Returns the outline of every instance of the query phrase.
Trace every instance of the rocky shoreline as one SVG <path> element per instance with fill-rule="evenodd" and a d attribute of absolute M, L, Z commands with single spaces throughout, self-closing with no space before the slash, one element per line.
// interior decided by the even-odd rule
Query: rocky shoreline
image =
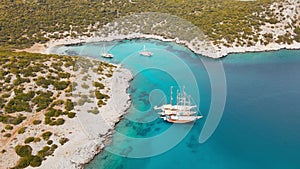
<path fill-rule="evenodd" d="M 131 100 L 130 95 L 126 92 L 129 87 L 129 83 L 133 77 L 130 71 L 119 66 L 118 66 L 114 72 L 111 78 L 106 79 L 105 85 L 110 87 L 111 89 L 108 94 L 110 97 L 107 102 L 107 104 L 101 107 L 98 114 L 88 113 L 86 112 L 85 107 L 77 113 L 77 120 L 73 121 L 68 124 L 64 125 L 64 127 L 69 127 L 74 129 L 74 125 L 76 131 L 73 131 L 74 135 L 70 139 L 63 147 L 58 149 L 54 152 L 53 156 L 47 158 L 47 160 L 42 163 L 41 168 L 62 168 L 75 169 L 84 168 L 84 165 L 88 163 L 99 153 L 103 150 L 103 148 L 111 142 L 111 139 L 115 126 L 121 119 L 131 104 Z"/>
<path fill-rule="evenodd" d="M 49 54 L 52 47 L 62 45 L 81 45 L 85 43 L 104 41 L 110 42 L 109 41 L 129 39 L 154 39 L 167 42 L 174 42 L 185 46 L 195 53 L 202 55 L 207 57 L 216 59 L 221 58 L 233 53 L 259 52 L 270 51 L 285 49 L 300 49 L 300 43 L 296 42 L 292 44 L 283 44 L 271 43 L 267 45 L 263 45 L 258 43 L 253 46 L 245 47 L 231 47 L 221 46 L 219 48 L 211 43 L 202 48 L 197 50 L 191 42 L 186 41 L 178 39 L 179 38 L 170 39 L 157 35 L 150 35 L 146 34 L 134 33 L 135 34 L 123 35 L 114 35 L 107 37 L 87 37 L 71 38 L 69 37 L 64 39 L 56 40 L 52 40 L 44 45 L 40 44 L 36 44 L 29 48 L 22 50 L 23 51 L 34 53 L 38 53 Z M 198 43 L 203 45 L 203 41 L 198 41 L 196 40 L 192 43 Z"/>

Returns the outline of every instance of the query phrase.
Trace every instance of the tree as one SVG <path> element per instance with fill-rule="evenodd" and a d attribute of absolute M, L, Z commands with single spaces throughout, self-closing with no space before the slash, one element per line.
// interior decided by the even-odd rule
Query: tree
<path fill-rule="evenodd" d="M 17 145 L 15 148 L 15 152 L 21 157 L 30 156 L 32 152 L 32 148 L 28 145 Z"/>
<path fill-rule="evenodd" d="M 65 109 L 68 111 L 70 111 L 74 109 L 74 103 L 69 99 L 68 98 L 65 102 Z"/>

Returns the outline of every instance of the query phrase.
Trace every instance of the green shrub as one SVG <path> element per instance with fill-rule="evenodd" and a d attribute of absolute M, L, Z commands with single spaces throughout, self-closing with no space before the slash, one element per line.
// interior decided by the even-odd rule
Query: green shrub
<path fill-rule="evenodd" d="M 49 145 L 50 145 L 54 142 L 52 140 L 48 140 L 47 143 Z"/>
<path fill-rule="evenodd" d="M 18 169 L 25 168 L 29 166 L 31 161 L 32 161 L 33 157 L 32 155 L 28 155 L 30 156 L 25 156 L 20 158 L 18 161 L 16 166 L 12 168 L 14 169 Z"/>
<path fill-rule="evenodd" d="M 87 75 L 82 78 L 83 81 L 87 81 L 87 80 L 89 76 Z"/>
<path fill-rule="evenodd" d="M 63 145 L 70 140 L 67 138 L 61 138 L 59 141 L 60 144 Z"/>
<path fill-rule="evenodd" d="M 49 109 L 48 110 L 45 114 L 45 117 L 54 117 L 56 112 L 56 109 L 51 108 Z"/>
<path fill-rule="evenodd" d="M 6 93 L 1 96 L 4 98 L 8 98 L 12 95 L 10 93 Z"/>
<path fill-rule="evenodd" d="M 51 108 L 46 112 L 48 113 L 45 113 L 45 116 L 48 117 L 57 117 L 64 114 L 65 113 L 61 110 L 59 110 Z"/>
<path fill-rule="evenodd" d="M 39 167 L 42 163 L 43 159 L 41 157 L 37 156 L 32 156 L 30 163 L 30 166 L 33 167 Z"/>
<path fill-rule="evenodd" d="M 105 105 L 104 101 L 102 100 L 98 100 L 98 104 L 97 102 L 98 107 L 103 107 L 101 106 Z"/>
<path fill-rule="evenodd" d="M 26 117 L 21 114 L 22 115 L 20 115 L 12 120 L 11 123 L 12 124 L 17 125 L 23 122 L 24 119 L 25 121 Z"/>
<path fill-rule="evenodd" d="M 3 122 L 5 124 L 12 124 L 16 125 L 21 123 L 22 121 L 26 119 L 26 117 L 21 114 L 19 115 L 17 116 L 19 117 L 15 117 L 10 115 L 0 115 L 0 122 Z"/>
<path fill-rule="evenodd" d="M 49 91 L 45 92 L 39 91 L 37 94 L 39 95 L 37 96 L 34 98 L 33 98 L 32 102 L 36 104 L 38 108 L 37 111 L 40 111 L 46 108 L 52 103 L 53 99 L 52 100 L 53 93 Z"/>
<path fill-rule="evenodd" d="M 58 72 L 58 76 L 61 78 L 70 78 L 71 74 L 67 72 L 63 73 L 64 72 Z"/>
<path fill-rule="evenodd" d="M 38 137 L 35 137 L 37 138 L 34 138 L 33 142 L 36 142 L 34 143 L 39 142 L 42 140 Z"/>
<path fill-rule="evenodd" d="M 64 103 L 64 101 L 62 100 L 55 100 L 57 101 L 53 102 L 52 106 L 57 106 L 65 104 Z"/>
<path fill-rule="evenodd" d="M 5 103 L 5 101 L 3 97 L 0 97 L 0 109 L 2 109 L 4 107 Z M 1 93 L 1 88 L 0 91 Z"/>
<path fill-rule="evenodd" d="M 36 79 L 36 83 L 38 86 L 42 86 L 44 88 L 48 88 L 48 87 L 52 82 L 52 81 L 40 76 Z"/>
<path fill-rule="evenodd" d="M 46 133 L 45 131 L 42 135 L 42 137 L 45 141 L 49 140 L 50 136 L 51 138 L 52 132 L 48 131 Z"/>
<path fill-rule="evenodd" d="M 83 98 L 82 98 L 78 99 L 77 105 L 78 104 L 80 106 L 82 106 L 86 103 L 87 99 Z"/>
<path fill-rule="evenodd" d="M 63 63 L 60 61 L 56 62 L 52 62 L 51 67 L 52 67 L 59 71 L 62 71 L 61 66 L 63 66 Z"/>
<path fill-rule="evenodd" d="M 7 130 L 12 130 L 13 128 L 14 127 L 10 125 L 6 125 L 5 128 Z"/>
<path fill-rule="evenodd" d="M 18 130 L 18 134 L 22 134 L 25 133 L 26 127 L 23 127 Z"/>
<path fill-rule="evenodd" d="M 106 87 L 101 83 L 97 82 L 94 82 L 93 85 L 98 88 L 103 89 Z"/>
<path fill-rule="evenodd" d="M 63 125 L 65 121 L 63 118 L 58 118 L 55 122 L 56 125 Z"/>
<path fill-rule="evenodd" d="M 88 96 L 86 95 L 81 95 L 79 100 L 78 100 L 77 104 L 80 106 L 84 105 L 87 101 L 88 103 Z"/>
<path fill-rule="evenodd" d="M 70 82 L 71 81 L 54 81 L 53 83 L 53 87 L 54 86 L 56 90 L 63 90 L 67 88 L 69 86 Z"/>
<path fill-rule="evenodd" d="M 58 146 L 55 144 L 54 144 L 51 146 L 51 150 L 54 151 Z"/>
<path fill-rule="evenodd" d="M 71 93 L 73 90 L 73 85 L 71 83 L 68 88 L 68 89 L 65 90 L 66 94 L 71 94 Z M 75 87 L 74 90 L 75 92 Z"/>
<path fill-rule="evenodd" d="M 34 120 L 33 123 L 35 125 L 41 124 L 42 121 L 40 120 Z"/>
<path fill-rule="evenodd" d="M 92 110 L 88 110 L 89 113 L 98 114 L 99 112 L 98 108 L 96 107 L 95 106 Z"/>
<path fill-rule="evenodd" d="M 49 116 L 45 116 L 45 120 L 44 123 L 46 124 L 50 124 L 52 121 Z"/>
<path fill-rule="evenodd" d="M 31 156 L 32 150 L 32 148 L 28 145 L 18 145 L 15 147 L 15 151 L 20 157 Z"/>
<path fill-rule="evenodd" d="M 73 61 L 67 61 L 67 63 L 66 61 L 64 65 L 67 69 L 67 67 L 74 66 L 75 64 L 75 62 Z"/>
<path fill-rule="evenodd" d="M 4 115 L 0 115 L 0 122 L 5 123 L 5 124 L 8 123 L 8 119 L 12 116 Z"/>
<path fill-rule="evenodd" d="M 103 95 L 100 91 L 96 90 L 95 93 L 96 98 L 99 99 L 107 99 L 110 97 L 108 95 L 104 94 Z"/>
<path fill-rule="evenodd" d="M 26 82 L 27 83 L 31 82 L 30 81 L 30 79 L 26 78 L 22 78 L 19 76 L 15 76 L 17 77 L 13 82 L 14 85 L 17 86 L 21 84 Z"/>
<path fill-rule="evenodd" d="M 68 118 L 74 118 L 76 114 L 77 113 L 71 112 L 68 113 Z"/>
<path fill-rule="evenodd" d="M 112 77 L 112 74 L 110 73 L 105 74 L 106 76 L 106 77 L 110 78 L 108 77 Z"/>
<path fill-rule="evenodd" d="M 29 137 L 25 139 L 24 143 L 27 144 L 34 141 L 35 138 L 33 137 Z"/>
<path fill-rule="evenodd" d="M 10 83 L 11 79 L 11 76 L 9 76 L 5 78 L 5 83 Z"/>
<path fill-rule="evenodd" d="M 10 100 L 5 106 L 5 108 L 4 106 L 6 112 L 9 113 L 19 112 L 23 111 L 27 112 L 31 112 L 31 109 L 29 103 L 27 101 L 19 100 L 14 98 Z"/>
<path fill-rule="evenodd" d="M 21 72 L 22 73 L 24 77 L 35 77 L 36 75 L 37 74 L 33 72 L 38 72 L 42 71 L 41 67 L 37 66 L 31 66 Z"/>
<path fill-rule="evenodd" d="M 80 86 L 84 89 L 88 89 L 89 87 L 89 85 L 85 83 L 84 83 Z"/>
<path fill-rule="evenodd" d="M 70 111 L 74 109 L 74 103 L 69 99 L 68 98 L 65 102 L 65 109 L 68 111 Z"/>
<path fill-rule="evenodd" d="M 6 138 L 11 137 L 11 134 L 10 133 L 6 133 L 5 135 L 4 133 L 4 137 L 8 137 Z"/>
<path fill-rule="evenodd" d="M 47 156 L 52 155 L 55 149 L 54 150 L 48 146 L 44 146 L 43 149 L 37 152 L 37 156 L 40 156 L 38 157 L 43 158 Z"/>

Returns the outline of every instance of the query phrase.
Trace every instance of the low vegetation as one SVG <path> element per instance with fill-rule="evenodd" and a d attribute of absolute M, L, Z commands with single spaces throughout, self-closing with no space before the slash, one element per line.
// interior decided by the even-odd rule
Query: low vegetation
<path fill-rule="evenodd" d="M 35 138 L 33 137 L 29 137 L 25 139 L 24 143 L 27 144 L 33 142 Z"/>
<path fill-rule="evenodd" d="M 66 121 L 76 117 L 76 110 L 73 108 L 81 104 L 72 101 L 76 99 L 72 89 L 76 87 L 76 83 L 71 83 L 70 77 L 74 76 L 72 71 L 75 66 L 75 63 L 79 57 L 73 57 L 53 55 L 31 54 L 23 52 L 17 53 L 5 50 L 0 50 L 0 114 L 1 136 L 5 141 L 9 138 L 16 141 L 19 145 L 15 147 L 15 151 L 19 157 L 17 164 L 13 168 L 17 169 L 21 168 L 25 168 L 29 166 L 34 167 L 39 167 L 46 156 L 52 155 L 55 150 L 58 146 L 54 142 L 63 145 L 70 140 L 67 137 L 58 133 L 53 133 L 51 127 L 63 125 Z M 101 101 L 103 106 L 110 97 L 102 92 L 107 90 L 101 82 L 96 82 L 91 88 L 98 88 L 96 93 L 92 90 L 88 90 L 88 95 L 80 94 L 76 94 L 83 99 L 83 105 L 85 102 L 97 104 L 94 101 L 95 97 Z M 114 67 L 109 64 L 96 61 L 92 61 L 88 60 L 87 62 L 83 61 L 78 68 L 78 70 L 89 69 L 89 66 L 93 66 L 96 70 L 99 64 L 103 68 L 103 72 L 113 73 L 106 67 Z M 43 132 L 36 136 L 31 135 L 37 128 Z M 98 113 L 98 107 L 95 107 L 90 113 Z M 87 83 L 92 84 L 91 78 L 87 77 Z M 98 71 L 100 76 L 105 80 L 105 75 Z M 14 150 L 6 147 L 5 152 Z M 44 147 L 36 151 L 35 147 Z M 36 145 L 33 150 L 29 145 Z M 88 98 L 92 94 L 94 98 Z M 69 72 L 64 71 L 68 68 Z"/>
<path fill-rule="evenodd" d="M 65 109 L 68 111 L 70 111 L 74 109 L 74 103 L 69 99 L 68 98 L 65 102 Z"/>
<path fill-rule="evenodd" d="M 34 125 L 38 125 L 42 123 L 42 121 L 40 120 L 34 120 L 33 123 Z"/>
<path fill-rule="evenodd" d="M 54 142 L 52 140 L 48 140 L 47 143 L 49 145 L 50 145 Z"/>
<path fill-rule="evenodd" d="M 53 92 L 49 91 L 45 92 L 41 91 L 38 91 L 37 94 L 37 96 L 33 98 L 32 102 L 36 104 L 37 106 L 37 111 L 40 111 L 46 108 L 51 104 L 53 100 L 52 95 L 53 97 Z"/>
<path fill-rule="evenodd" d="M 18 145 L 15 147 L 15 151 L 17 154 L 18 155 L 21 157 L 23 157 L 30 156 L 32 152 L 32 148 L 28 145 L 22 145 L 24 146 L 20 145 Z"/>
<path fill-rule="evenodd" d="M 69 141 L 69 139 L 64 137 L 60 139 L 59 142 L 62 146 L 63 145 L 67 142 Z"/>
<path fill-rule="evenodd" d="M 259 34 L 254 33 L 260 31 L 260 25 L 272 24 L 275 25 L 279 22 L 289 18 L 279 19 L 280 13 L 274 13 L 270 6 L 273 2 L 282 2 L 275 0 L 263 0 L 249 1 L 227 0 L 198 0 L 182 1 L 154 0 L 150 3 L 147 1 L 135 1 L 131 3 L 126 0 L 102 1 L 61 1 L 57 0 L 49 1 L 6 1 L 0 2 L 0 16 L 1 21 L 0 30 L 0 46 L 7 48 L 23 48 L 28 47 L 36 43 L 44 43 L 52 39 L 60 39 L 66 37 L 88 36 L 92 36 L 94 32 L 101 28 L 106 24 L 118 19 L 126 25 L 126 27 L 120 26 L 121 27 L 118 31 L 125 34 L 137 29 L 140 25 L 143 28 L 138 31 L 147 34 L 154 33 L 165 36 L 173 39 L 175 34 L 167 32 L 176 32 L 187 40 L 194 37 L 197 32 L 187 24 L 182 23 L 178 18 L 189 22 L 193 25 L 211 40 L 215 44 L 222 44 L 227 45 L 236 41 L 238 45 L 250 45 L 247 41 L 252 43 L 259 38 Z M 133 15 L 126 17 L 131 14 L 138 14 L 147 12 L 159 12 L 157 14 L 136 20 Z M 178 19 L 167 17 L 174 24 L 166 24 L 163 22 L 166 18 L 164 14 L 175 15 Z M 299 14 L 298 17 L 291 18 L 290 27 L 296 27 L 299 22 Z M 299 34 L 296 30 L 295 36 L 289 38 L 293 40 L 299 41 Z M 185 29 L 177 29 L 176 25 Z M 59 67 L 62 64 L 56 64 L 55 67 Z M 68 77 L 64 73 L 61 77 Z M 184 33 L 188 30 L 189 35 Z M 65 65 L 72 65 L 67 62 Z M 146 19 L 142 22 L 141 23 L 141 19 Z M 267 43 L 266 40 L 261 43 Z M 154 24 L 159 22 L 160 25 Z M 106 34 L 110 33 L 107 30 Z M 225 44 L 224 40 L 228 41 Z M 288 35 L 283 36 L 288 37 Z"/>
<path fill-rule="evenodd" d="M 39 142 L 42 140 L 38 137 L 35 137 L 33 142 L 36 142 L 34 143 Z"/>
<path fill-rule="evenodd" d="M 96 107 L 92 108 L 94 109 L 88 110 L 89 113 L 98 114 L 99 112 L 98 108 Z"/>
<path fill-rule="evenodd" d="M 20 157 L 20 158 L 17 163 L 16 166 L 12 167 L 14 169 L 25 168 L 29 166 L 34 167 L 39 167 L 42 163 L 42 161 L 46 159 L 45 157 L 53 154 L 53 153 L 57 147 L 56 145 L 54 146 L 53 144 L 51 147 L 47 146 L 43 147 L 40 151 L 37 152 L 37 155 L 32 155 L 32 148 L 28 145 L 18 145 L 15 147 L 15 151 Z"/>
<path fill-rule="evenodd" d="M 69 112 L 67 116 L 69 117 L 67 118 L 74 118 L 76 114 L 77 113 L 71 112 Z"/>
<path fill-rule="evenodd" d="M 18 134 L 22 134 L 25 133 L 26 129 L 26 127 L 23 127 L 18 130 Z"/>
<path fill-rule="evenodd" d="M 75 112 L 73 116 L 73 112 L 63 111 L 59 109 L 50 108 L 47 112 L 46 114 L 45 112 L 45 124 L 47 124 L 51 126 L 56 125 L 60 125 L 64 124 L 65 120 L 62 118 L 57 118 L 63 115 L 67 115 L 69 118 L 69 116 L 73 118 L 75 116 Z"/>
<path fill-rule="evenodd" d="M 11 133 L 7 133 L 3 135 L 3 137 L 7 137 L 7 138 L 11 137 Z"/>
<path fill-rule="evenodd" d="M 43 140 L 47 141 L 48 139 L 49 141 L 50 136 L 51 138 L 52 132 L 48 131 L 46 133 L 45 131 L 42 135 Z"/>
<path fill-rule="evenodd" d="M 23 123 L 21 122 L 27 118 L 21 114 L 16 117 L 10 115 L 6 115 L 0 114 L 0 122 L 1 122 L 5 124 L 10 124 L 17 125 L 21 123 Z"/>
<path fill-rule="evenodd" d="M 10 125 L 6 125 L 5 128 L 7 130 L 12 130 L 13 128 L 14 127 Z"/>

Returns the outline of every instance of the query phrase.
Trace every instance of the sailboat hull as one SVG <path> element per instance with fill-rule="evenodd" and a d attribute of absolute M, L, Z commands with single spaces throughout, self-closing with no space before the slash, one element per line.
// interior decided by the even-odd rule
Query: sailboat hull
<path fill-rule="evenodd" d="M 148 57 L 152 56 L 152 53 L 151 52 L 143 51 L 144 52 L 140 52 L 140 55 L 144 56 L 148 56 Z"/>
<path fill-rule="evenodd" d="M 184 116 L 170 115 L 172 116 L 165 115 L 161 115 L 161 117 L 162 119 L 171 123 L 187 123 L 197 121 L 195 120 L 200 119 L 204 116 Z"/>
<path fill-rule="evenodd" d="M 190 121 L 192 120 L 177 120 L 167 119 L 168 122 L 173 123 L 191 123 L 195 121 L 195 120 Z"/>
<path fill-rule="evenodd" d="M 114 57 L 113 54 L 106 53 L 102 53 L 101 56 L 105 58 L 113 58 Z"/>

